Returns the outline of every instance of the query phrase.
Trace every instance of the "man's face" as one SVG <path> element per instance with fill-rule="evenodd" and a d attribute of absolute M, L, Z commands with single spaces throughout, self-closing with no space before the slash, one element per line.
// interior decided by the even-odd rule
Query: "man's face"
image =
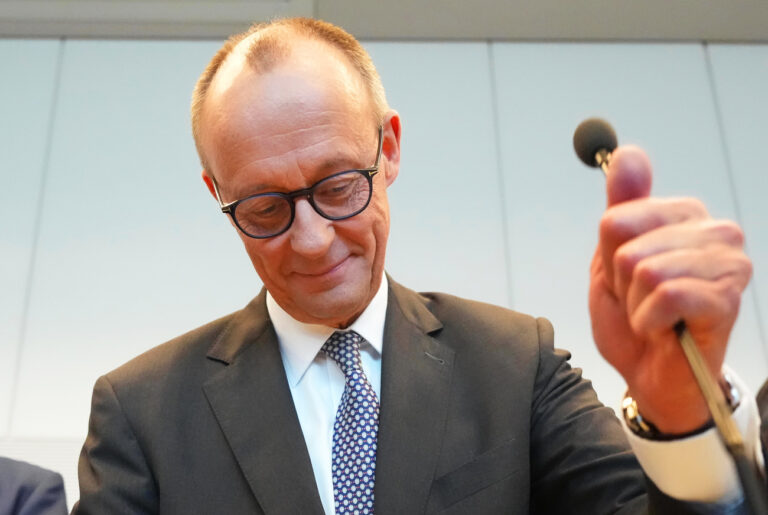
<path fill-rule="evenodd" d="M 337 52 L 320 43 L 302 42 L 296 44 L 292 55 L 269 71 L 258 75 L 236 55 L 229 58 L 216 75 L 206 102 L 201 143 L 210 169 L 202 173 L 210 188 L 212 175 L 216 178 L 223 203 L 231 202 L 256 193 L 286 192 L 309 187 L 321 179 L 341 170 L 370 167 L 375 161 L 378 139 L 370 103 L 357 75 Z M 384 147 L 378 173 L 373 179 L 373 193 L 370 204 L 362 213 L 346 220 L 330 221 L 317 214 L 305 198 L 295 200 L 295 218 L 288 232 L 266 239 L 253 239 L 238 231 L 253 264 L 264 284 L 281 307 L 300 321 L 340 327 L 348 325 L 363 311 L 378 289 L 382 277 L 389 222 L 386 188 L 396 177 L 399 160 L 399 119 L 391 112 L 384 123 Z"/>

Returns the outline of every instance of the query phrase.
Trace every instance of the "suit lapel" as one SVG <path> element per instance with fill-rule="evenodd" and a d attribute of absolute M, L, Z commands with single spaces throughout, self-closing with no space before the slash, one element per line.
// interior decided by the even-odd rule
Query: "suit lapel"
<path fill-rule="evenodd" d="M 381 407 L 376 469 L 375 508 L 377 513 L 419 513 L 424 512 L 432 483 L 441 444 L 449 400 L 450 386 L 454 355 L 452 350 L 438 343 L 431 335 L 440 330 L 442 325 L 426 307 L 424 298 L 390 280 L 390 288 L 382 360 Z"/>
<path fill-rule="evenodd" d="M 204 385 L 205 394 L 242 472 L 265 513 L 323 513 L 310 460 L 287 381 L 276 336 L 266 311 L 265 294 L 263 290 L 260 295 L 233 319 L 209 352 L 208 358 L 226 365 Z"/>

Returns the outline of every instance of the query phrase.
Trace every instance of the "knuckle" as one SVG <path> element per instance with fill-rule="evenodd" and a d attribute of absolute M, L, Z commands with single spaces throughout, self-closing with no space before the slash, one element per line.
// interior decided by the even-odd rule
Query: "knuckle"
<path fill-rule="evenodd" d="M 640 262 L 634 267 L 632 277 L 633 281 L 647 289 L 655 289 L 661 281 L 661 275 L 651 260 L 646 259 Z"/>
<path fill-rule="evenodd" d="M 599 234 L 602 241 L 609 241 L 617 244 L 629 239 L 633 236 L 631 225 L 627 223 L 621 209 L 622 205 L 617 207 L 610 208 L 604 212 L 600 220 L 599 227 Z"/>
<path fill-rule="evenodd" d="M 686 198 L 685 201 L 691 213 L 700 217 L 704 218 L 709 216 L 709 214 L 705 204 L 700 199 L 696 198 Z"/>
<path fill-rule="evenodd" d="M 602 216 L 599 223 L 599 232 L 601 239 L 611 239 L 616 231 L 616 221 L 609 211 L 606 211 Z"/>
<path fill-rule="evenodd" d="M 730 220 L 720 220 L 713 222 L 712 226 L 717 239 L 731 246 L 741 248 L 744 246 L 745 236 L 741 227 L 736 223 Z"/>
<path fill-rule="evenodd" d="M 633 276 L 637 259 L 627 247 L 627 245 L 623 245 L 617 249 L 613 257 L 613 265 L 614 271 L 626 277 L 630 277 Z"/>
<path fill-rule="evenodd" d="M 669 307 L 677 305 L 681 296 L 681 291 L 674 283 L 670 281 L 659 283 L 654 290 L 654 292 L 660 303 L 664 306 Z"/>
<path fill-rule="evenodd" d="M 737 275 L 740 280 L 739 284 L 743 289 L 751 278 L 753 273 L 753 264 L 750 258 L 742 252 L 737 252 L 733 258 Z"/>
<path fill-rule="evenodd" d="M 737 313 L 739 309 L 741 301 L 742 295 L 742 289 L 734 284 L 730 284 L 721 290 L 720 295 L 732 313 Z"/>
<path fill-rule="evenodd" d="M 751 279 L 754 270 L 752 261 L 747 255 L 741 254 L 742 261 L 741 265 L 747 282 Z"/>

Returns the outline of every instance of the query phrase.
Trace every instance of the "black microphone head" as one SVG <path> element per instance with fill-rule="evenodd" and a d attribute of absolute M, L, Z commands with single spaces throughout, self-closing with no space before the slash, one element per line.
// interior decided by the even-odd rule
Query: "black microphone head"
<path fill-rule="evenodd" d="M 579 158 L 587 165 L 593 167 L 600 167 L 596 159 L 596 154 L 601 150 L 605 150 L 610 153 L 618 146 L 616 132 L 607 121 L 599 118 L 590 118 L 580 123 L 574 132 L 573 141 L 575 151 Z"/>

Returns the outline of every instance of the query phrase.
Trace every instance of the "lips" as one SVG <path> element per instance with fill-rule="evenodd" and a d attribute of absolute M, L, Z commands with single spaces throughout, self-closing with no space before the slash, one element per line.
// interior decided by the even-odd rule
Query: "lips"
<path fill-rule="evenodd" d="M 315 269 L 296 271 L 293 273 L 296 275 L 305 278 L 320 278 L 324 276 L 332 274 L 335 271 L 340 270 L 349 257 L 345 257 L 345 258 L 333 264 L 323 267 Z"/>
<path fill-rule="evenodd" d="M 335 288 L 349 280 L 348 276 L 350 259 L 349 256 L 342 260 L 331 265 L 316 268 L 304 269 L 300 272 L 293 272 L 291 275 L 293 286 L 306 294 L 319 294 Z"/>

